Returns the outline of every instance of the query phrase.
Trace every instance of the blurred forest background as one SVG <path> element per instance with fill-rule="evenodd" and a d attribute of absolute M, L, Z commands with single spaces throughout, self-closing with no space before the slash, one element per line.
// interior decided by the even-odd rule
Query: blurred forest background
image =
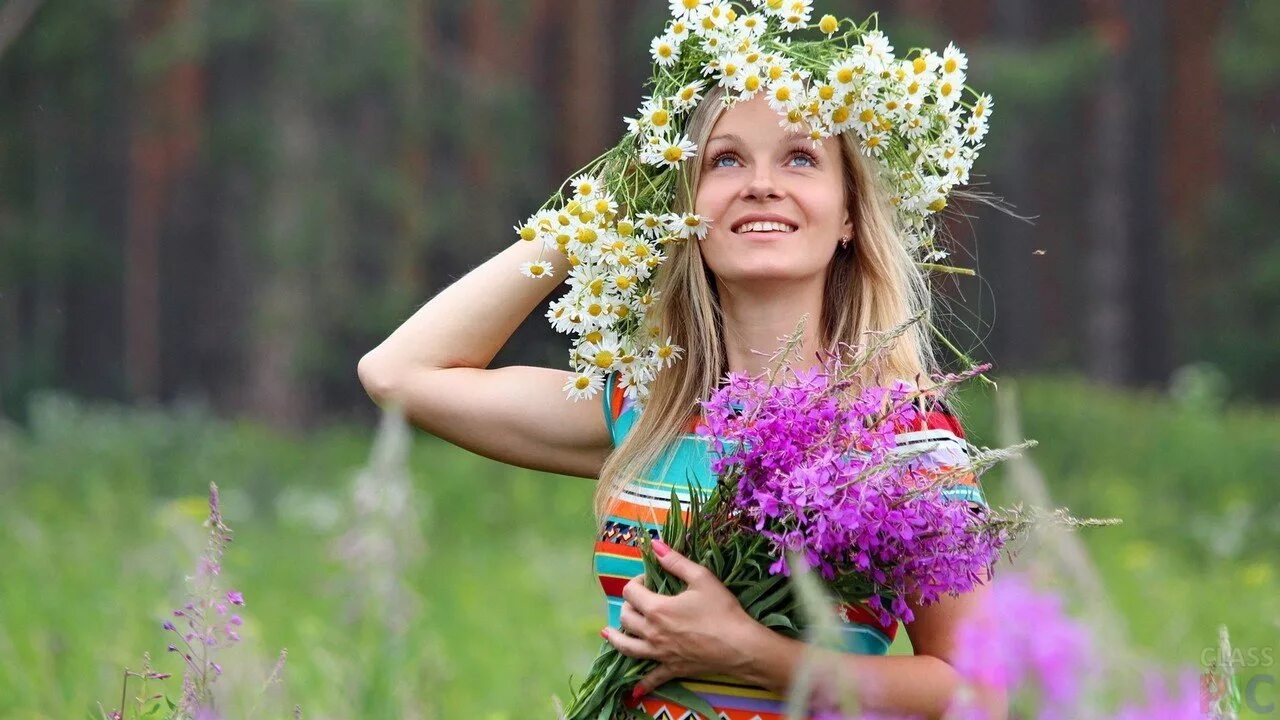
<path fill-rule="evenodd" d="M 355 362 L 432 294 L 515 239 L 512 227 L 541 205 L 556 184 L 619 138 L 644 91 L 650 41 L 668 13 L 666 1 L 604 0 L 6 0 L 0 11 L 0 409 L 22 421 L 30 394 L 43 387 L 123 402 L 206 400 L 219 414 L 254 417 L 285 428 L 373 410 L 355 377 Z M 970 84 L 995 96 L 993 125 L 974 180 L 1034 221 L 1025 223 L 981 206 L 953 216 L 950 229 L 980 277 L 948 279 L 951 335 L 977 359 L 995 362 L 997 374 L 1066 369 L 1114 386 L 1168 388 L 1178 369 L 1193 363 L 1216 394 L 1243 401 L 1280 399 L 1280 204 L 1280 3 L 1269 0 L 892 0 L 881 4 L 820 2 L 816 10 L 861 19 L 875 9 L 898 50 L 953 41 L 970 54 Z M 568 338 L 555 335 L 537 312 L 497 361 L 561 366 Z"/>

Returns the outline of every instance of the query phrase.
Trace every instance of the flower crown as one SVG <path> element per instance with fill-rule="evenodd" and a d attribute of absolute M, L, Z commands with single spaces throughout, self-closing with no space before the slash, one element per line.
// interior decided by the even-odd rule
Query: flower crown
<path fill-rule="evenodd" d="M 563 186 L 516 231 L 522 239 L 565 254 L 569 262 L 568 291 L 549 305 L 546 316 L 556 331 L 576 335 L 569 361 L 576 373 L 563 388 L 572 399 L 590 398 L 602 389 L 606 375 L 617 370 L 625 395 L 643 404 L 655 374 L 679 361 L 684 350 L 644 318 L 658 296 L 650 282 L 669 244 L 705 237 L 710 222 L 696 213 L 672 213 L 680 165 L 696 156 L 698 149 L 684 132 L 687 117 L 713 81 L 722 87 L 725 107 L 764 94 L 786 130 L 807 133 L 815 147 L 828 137 L 854 129 L 861 153 L 876 160 L 908 251 L 921 265 L 933 270 L 964 271 L 935 263 L 949 254 L 938 246 L 935 220 L 953 187 L 966 182 L 988 128 L 992 99 L 965 86 L 967 57 L 951 43 L 941 54 L 918 48 L 897 59 L 874 13 L 861 25 L 827 15 L 811 25 L 812 0 L 750 0 L 751 7 L 724 0 L 670 0 L 672 18 L 650 45 L 655 68 L 637 118 L 624 118 L 628 131 L 620 142 L 571 176 L 569 195 Z M 553 264 L 541 259 L 521 265 L 521 272 L 532 279 L 550 276 Z M 814 39 L 791 39 L 792 32 L 817 30 Z"/>

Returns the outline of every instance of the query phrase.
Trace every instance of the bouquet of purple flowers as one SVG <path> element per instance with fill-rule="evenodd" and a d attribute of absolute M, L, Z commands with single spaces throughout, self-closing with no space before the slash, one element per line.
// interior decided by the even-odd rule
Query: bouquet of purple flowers
<path fill-rule="evenodd" d="M 976 489 L 978 474 L 1034 441 L 996 450 L 968 446 L 962 463 L 938 465 L 924 451 L 897 447 L 897 435 L 924 425 L 925 403 L 990 367 L 983 364 L 961 374 L 933 376 L 934 386 L 925 390 L 899 380 L 883 384 L 868 383 L 857 370 L 869 366 L 871 351 L 842 346 L 810 370 L 772 370 L 756 378 L 734 373 L 702 404 L 705 420 L 696 431 L 709 439 L 717 485 L 707 493 L 691 485 L 687 517 L 674 490 L 662 538 L 675 549 L 707 567 L 733 592 L 749 615 L 766 626 L 793 638 L 802 636 L 805 617 L 791 583 L 788 556 L 815 570 L 838 601 L 863 604 L 885 623 L 913 620 L 907 597 L 929 605 L 944 595 L 968 592 L 991 571 L 1003 548 L 1031 523 L 1022 515 L 953 499 L 953 490 Z M 621 693 L 652 668 L 654 662 L 629 658 L 606 646 L 566 710 L 568 720 L 627 716 Z M 646 586 L 664 594 L 679 594 L 684 583 L 663 571 L 645 543 Z M 672 681 L 652 692 L 711 717 L 716 717 L 699 697 Z"/>

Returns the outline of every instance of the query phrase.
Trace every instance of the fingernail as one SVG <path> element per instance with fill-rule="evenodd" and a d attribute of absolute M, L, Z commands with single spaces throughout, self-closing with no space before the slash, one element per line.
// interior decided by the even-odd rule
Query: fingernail
<path fill-rule="evenodd" d="M 637 700 L 644 695 L 644 689 L 642 685 L 638 684 L 633 687 L 631 695 L 632 701 Z"/>
<path fill-rule="evenodd" d="M 665 557 L 670 550 L 669 546 L 660 540 L 653 540 L 653 545 L 655 553 L 660 557 Z"/>
<path fill-rule="evenodd" d="M 600 631 L 600 635 L 606 640 L 608 640 L 608 628 L 606 627 L 607 628 L 602 628 Z"/>

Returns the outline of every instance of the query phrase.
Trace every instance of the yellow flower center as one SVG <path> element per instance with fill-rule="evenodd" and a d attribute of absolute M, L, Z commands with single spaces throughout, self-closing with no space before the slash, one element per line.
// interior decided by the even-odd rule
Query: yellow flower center
<path fill-rule="evenodd" d="M 609 351 L 599 351 L 594 358 L 594 363 L 597 367 L 604 368 L 608 368 L 612 366 L 614 362 L 614 354 Z"/>
<path fill-rule="evenodd" d="M 589 245 L 595 242 L 598 236 L 595 230 L 589 227 L 581 227 L 577 233 L 577 240 L 582 244 Z"/>
<path fill-rule="evenodd" d="M 670 119 L 669 112 L 664 109 L 659 109 L 652 114 L 650 123 L 657 127 L 662 127 L 667 125 Z"/>
<path fill-rule="evenodd" d="M 587 389 L 590 385 L 590 378 L 587 376 L 579 376 L 575 381 L 574 385 L 577 390 L 583 390 Z"/>
<path fill-rule="evenodd" d="M 846 106 L 840 106 L 833 111 L 832 116 L 833 123 L 841 124 L 848 121 L 850 114 L 850 109 Z"/>
<path fill-rule="evenodd" d="M 853 72 L 850 68 L 842 67 L 837 72 L 837 80 L 842 83 L 849 83 L 853 81 Z"/>
<path fill-rule="evenodd" d="M 759 76 L 753 75 L 746 78 L 744 82 L 744 88 L 748 91 L 753 92 L 759 89 L 760 85 L 760 80 Z"/>
<path fill-rule="evenodd" d="M 834 97 L 835 89 L 833 86 L 825 84 L 819 87 L 818 94 L 821 100 L 828 101 Z"/>
<path fill-rule="evenodd" d="M 540 276 L 544 274 L 544 267 L 538 264 L 535 264 L 530 266 L 529 270 L 530 274 L 536 277 Z"/>
<path fill-rule="evenodd" d="M 663 153 L 664 160 L 674 163 L 679 161 L 683 158 L 684 154 L 683 150 L 679 146 L 671 145 Z"/>
<path fill-rule="evenodd" d="M 835 32 L 838 27 L 838 20 L 832 15 L 827 14 L 822 17 L 819 23 L 819 29 L 824 33 L 829 35 Z"/>
<path fill-rule="evenodd" d="M 537 235 L 536 229 L 528 224 L 520 228 L 519 233 L 522 240 L 527 241 L 531 241 L 535 239 Z"/>
<path fill-rule="evenodd" d="M 957 61 L 953 58 L 949 58 L 944 61 L 943 69 L 944 67 L 944 72 L 949 73 L 947 74 L 953 73 L 957 70 L 958 66 Z"/>
<path fill-rule="evenodd" d="M 946 203 L 945 198 L 938 198 L 933 201 L 927 206 L 930 211 L 935 212 L 941 211 L 945 207 Z"/>
<path fill-rule="evenodd" d="M 923 74 L 927 69 L 927 63 L 923 57 L 918 57 L 913 60 L 912 66 L 915 74 Z"/>

